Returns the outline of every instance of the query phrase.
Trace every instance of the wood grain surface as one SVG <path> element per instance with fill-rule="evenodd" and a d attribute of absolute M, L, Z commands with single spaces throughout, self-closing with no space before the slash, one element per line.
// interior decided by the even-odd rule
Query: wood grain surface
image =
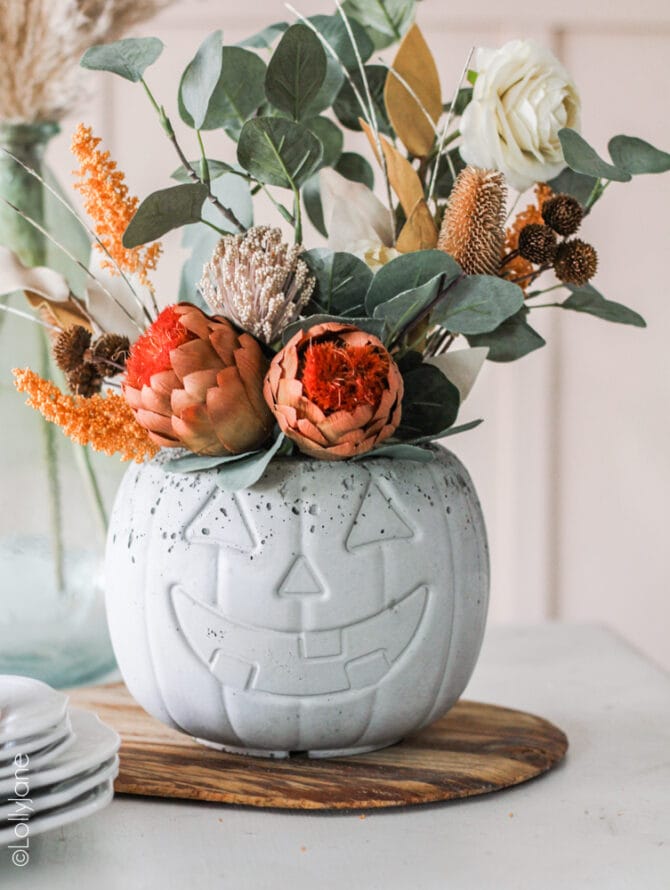
<path fill-rule="evenodd" d="M 121 684 L 80 689 L 70 694 L 71 704 L 96 711 L 101 719 L 122 735 L 120 772 L 114 787 L 117 793 L 209 801 L 271 808 L 320 810 L 361 809 L 411 805 L 455 799 L 492 792 L 524 782 L 552 768 L 563 759 L 569 742 L 559 728 L 537 716 L 484 703 L 461 701 L 445 717 L 394 746 L 367 754 L 321 761 L 298 755 L 282 761 L 223 753 L 204 747 L 189 737 L 172 730 L 145 713 Z"/>

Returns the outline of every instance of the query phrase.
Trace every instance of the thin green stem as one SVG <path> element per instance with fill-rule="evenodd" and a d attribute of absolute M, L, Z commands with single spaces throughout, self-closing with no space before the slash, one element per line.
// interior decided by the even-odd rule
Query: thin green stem
<path fill-rule="evenodd" d="M 293 187 L 294 198 L 295 240 L 296 244 L 302 244 L 302 214 L 300 194 L 298 187 Z"/>
<path fill-rule="evenodd" d="M 219 235 L 223 236 L 229 233 L 222 229 L 218 227 L 214 224 L 203 218 L 200 219 L 202 223 L 218 233 Z"/>
<path fill-rule="evenodd" d="M 562 306 L 557 302 L 554 303 L 538 304 L 529 307 L 529 309 L 548 308 L 553 308 Z"/>
<path fill-rule="evenodd" d="M 65 585 L 64 550 L 62 523 L 62 506 L 61 487 L 57 457 L 56 429 L 52 423 L 40 418 L 42 434 L 43 451 L 45 459 L 47 476 L 48 506 L 51 546 L 57 592 L 62 595 L 66 592 Z M 50 378 L 50 345 L 44 329 L 39 329 L 40 375 L 44 378 Z"/>
<path fill-rule="evenodd" d="M 555 290 L 565 287 L 564 283 L 558 283 L 546 288 L 541 290 L 533 291 L 526 295 L 526 300 L 531 299 L 537 296 L 548 293 Z"/>
<path fill-rule="evenodd" d="M 204 182 L 209 189 L 211 181 L 208 161 L 204 146 L 201 130 L 197 129 L 197 137 L 201 155 L 201 163 L 202 177 Z"/>
<path fill-rule="evenodd" d="M 90 452 L 88 447 L 72 443 L 76 462 L 92 503 L 102 541 L 106 538 L 108 523 L 108 518 L 96 472 L 92 464 Z"/>
<path fill-rule="evenodd" d="M 207 198 L 228 221 L 236 227 L 238 231 L 243 232 L 245 228 L 231 209 L 223 205 L 221 201 L 212 192 L 210 183 L 201 178 L 188 160 L 177 140 L 176 135 L 170 120 L 167 115 L 164 108 L 158 103 L 145 80 L 141 77 L 140 81 L 151 103 L 158 115 L 161 126 L 171 142 L 191 182 L 204 184 L 208 190 Z M 205 173 L 203 166 L 203 178 Z"/>

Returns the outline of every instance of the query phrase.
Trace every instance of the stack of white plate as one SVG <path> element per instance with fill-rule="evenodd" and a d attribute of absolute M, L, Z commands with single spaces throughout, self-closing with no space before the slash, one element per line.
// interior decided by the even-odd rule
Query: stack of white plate
<path fill-rule="evenodd" d="M 94 713 L 75 708 L 69 709 L 67 696 L 39 681 L 20 676 L 0 675 L 0 845 L 25 845 L 26 838 L 93 814 L 108 804 L 113 796 L 113 782 L 118 773 L 120 737 L 101 722 Z"/>

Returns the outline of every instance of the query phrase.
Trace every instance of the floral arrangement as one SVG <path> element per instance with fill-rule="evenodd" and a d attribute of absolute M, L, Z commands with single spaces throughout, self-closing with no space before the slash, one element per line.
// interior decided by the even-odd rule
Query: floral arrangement
<path fill-rule="evenodd" d="M 596 249 L 579 236 L 580 225 L 612 183 L 670 170 L 670 155 L 640 139 L 619 134 L 609 142 L 610 161 L 603 160 L 581 135 L 580 95 L 564 67 L 546 50 L 526 40 L 472 53 L 452 97 L 446 101 L 433 57 L 415 20 L 415 1 L 347 0 L 332 13 L 275 24 L 238 45 L 227 45 L 220 30 L 206 38 L 182 75 L 177 100 L 179 117 L 199 152 L 191 161 L 173 121 L 150 87 L 148 71 L 164 47 L 156 38 L 126 39 L 89 48 L 81 63 L 140 85 L 180 161 L 171 185 L 139 201 L 129 194 L 123 175 L 87 127 L 77 129 L 72 148 L 79 163 L 78 182 L 103 266 L 124 279 L 129 298 L 113 295 L 97 282 L 79 294 L 51 269 L 26 269 L 13 257 L 5 257 L 2 275 L 38 298 L 53 331 L 54 355 L 73 394 L 66 395 L 30 371 L 16 371 L 16 384 L 32 405 L 78 440 L 140 461 L 160 448 L 186 448 L 165 465 L 174 472 L 218 467 L 220 486 L 231 489 L 253 485 L 273 458 L 297 451 L 309 458 L 333 460 L 380 456 L 432 460 L 431 441 L 475 426 L 480 420 L 456 426 L 459 409 L 484 361 L 515 361 L 545 344 L 528 319 L 538 305 L 591 314 L 605 320 L 642 327 L 645 321 L 630 308 L 604 298 L 591 283 L 599 266 Z M 151 280 L 166 232 L 183 227 L 191 256 L 184 267 L 178 303 L 159 310 Z M 210 131 L 223 131 L 237 145 L 237 164 L 214 159 L 205 150 Z M 253 223 L 253 197 L 262 193 L 270 200 L 293 243 L 276 226 Z M 343 149 L 346 131 L 363 131 L 370 145 L 370 157 Z M 304 246 L 304 217 L 328 240 L 328 246 Z M 538 304 L 535 298 L 561 289 L 562 297 Z M 516 202 L 533 187 L 533 198 L 520 212 Z M 390 63 L 376 54 L 398 43 Z M 112 301 L 116 327 L 102 323 Z"/>

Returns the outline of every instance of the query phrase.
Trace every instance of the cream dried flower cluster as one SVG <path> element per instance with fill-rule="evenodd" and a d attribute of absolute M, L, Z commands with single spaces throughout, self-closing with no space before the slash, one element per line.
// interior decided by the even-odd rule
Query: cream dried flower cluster
<path fill-rule="evenodd" d="M 212 310 L 223 315 L 239 327 L 267 344 L 277 341 L 288 324 L 296 320 L 308 303 L 315 286 L 315 279 L 309 275 L 308 265 L 300 258 L 302 245 L 286 245 L 279 229 L 266 226 L 259 226 L 250 228 L 244 235 L 226 236 L 222 238 L 205 269 L 199 286 L 203 297 Z"/>

